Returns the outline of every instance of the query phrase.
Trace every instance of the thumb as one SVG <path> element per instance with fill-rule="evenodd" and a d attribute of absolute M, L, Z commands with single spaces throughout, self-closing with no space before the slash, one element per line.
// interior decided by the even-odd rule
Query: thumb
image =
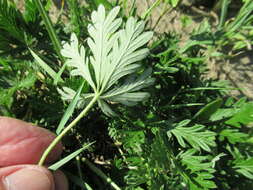
<path fill-rule="evenodd" d="M 7 176 L 2 176 L 0 184 L 0 190 L 51 190 L 55 190 L 55 187 L 53 175 L 45 168 L 37 166 L 27 166 L 29 167 L 24 167 L 17 170 L 14 169 L 13 171 L 6 172 Z M 0 170 L 5 170 L 12 167 L 8 167 L 7 168 L 3 168 Z"/>

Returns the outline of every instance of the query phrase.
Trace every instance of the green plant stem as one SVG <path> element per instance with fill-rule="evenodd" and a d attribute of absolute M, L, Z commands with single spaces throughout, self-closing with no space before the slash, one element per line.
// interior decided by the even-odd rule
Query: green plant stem
<path fill-rule="evenodd" d="M 64 59 L 61 54 L 60 52 L 61 50 L 61 44 L 59 39 L 53 27 L 53 26 L 52 22 L 40 0 L 35 0 L 35 3 L 40 13 L 45 24 L 47 30 L 49 34 L 49 36 L 53 44 L 55 50 L 61 61 L 64 61 Z"/>
<path fill-rule="evenodd" d="M 121 189 L 116 183 L 112 181 L 112 179 L 107 176 L 98 168 L 93 164 L 86 159 L 87 158 L 82 158 L 82 161 L 94 172 L 99 176 L 105 181 L 111 185 L 115 190 L 121 190 Z"/>
<path fill-rule="evenodd" d="M 149 9 L 144 12 L 141 17 L 144 21 L 146 19 L 149 14 L 150 16 L 151 11 L 161 3 L 161 0 L 156 0 Z"/>
<path fill-rule="evenodd" d="M 224 26 L 226 17 L 227 17 L 228 5 L 230 4 L 230 0 L 222 0 L 222 4 L 221 13 L 220 19 L 218 27 L 218 29 L 220 29 Z"/>
<path fill-rule="evenodd" d="M 164 5 L 163 11 L 162 12 L 156 22 L 152 30 L 156 30 L 155 29 L 163 17 L 166 13 L 171 11 L 174 9 L 170 7 L 168 8 Z"/>
<path fill-rule="evenodd" d="M 84 117 L 96 102 L 100 95 L 101 94 L 96 94 L 93 98 L 81 113 L 65 128 L 52 142 L 44 152 L 38 164 L 40 166 L 42 166 L 44 163 L 48 155 L 52 150 L 60 141 L 66 134 L 66 133 L 76 125 L 80 119 Z"/>
<path fill-rule="evenodd" d="M 80 158 L 81 157 L 77 156 L 76 159 L 78 172 L 80 179 L 83 180 L 83 177 L 81 169 Z"/>

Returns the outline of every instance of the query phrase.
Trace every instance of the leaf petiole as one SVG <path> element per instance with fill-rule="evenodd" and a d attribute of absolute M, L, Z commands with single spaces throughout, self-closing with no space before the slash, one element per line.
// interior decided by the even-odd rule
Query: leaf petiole
<path fill-rule="evenodd" d="M 84 117 L 96 102 L 100 96 L 99 92 L 98 94 L 95 94 L 95 96 L 93 98 L 81 113 L 65 128 L 52 142 L 44 152 L 38 164 L 40 166 L 42 166 L 44 163 L 47 157 L 52 150 L 60 141 L 66 134 L 66 133 L 76 125 L 80 119 Z"/>

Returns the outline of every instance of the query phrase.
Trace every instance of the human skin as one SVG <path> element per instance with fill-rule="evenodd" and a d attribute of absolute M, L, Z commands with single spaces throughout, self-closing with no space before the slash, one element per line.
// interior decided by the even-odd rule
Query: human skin
<path fill-rule="evenodd" d="M 66 178 L 64 174 L 60 171 L 52 173 L 44 167 L 36 166 L 42 154 L 55 137 L 56 136 L 47 130 L 19 120 L 0 116 L 0 190 L 67 190 L 68 186 Z M 49 155 L 46 161 L 47 165 L 48 164 L 56 160 L 60 155 L 62 151 L 62 146 L 60 142 L 53 150 Z"/>

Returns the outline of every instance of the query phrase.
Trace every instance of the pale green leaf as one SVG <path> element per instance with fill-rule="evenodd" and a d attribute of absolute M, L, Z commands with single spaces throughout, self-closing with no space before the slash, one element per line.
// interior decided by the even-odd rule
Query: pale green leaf
<path fill-rule="evenodd" d="M 98 99 L 98 104 L 99 106 L 103 112 L 104 113 L 108 116 L 116 116 L 117 114 L 113 111 L 112 110 L 106 102 L 100 99 L 99 101 Z"/>
<path fill-rule="evenodd" d="M 93 89 L 95 89 L 95 85 L 92 79 L 89 69 L 88 62 L 85 56 L 85 51 L 83 46 L 82 45 L 79 52 L 79 49 L 78 40 L 75 34 L 72 34 L 71 37 L 70 43 L 65 43 L 63 46 L 63 50 L 62 48 L 61 53 L 64 57 L 68 58 L 67 62 L 67 66 L 73 67 L 76 68 L 71 71 L 71 75 L 75 76 L 76 75 L 81 76 L 90 84 Z"/>
<path fill-rule="evenodd" d="M 115 32 L 119 27 L 121 24 L 121 19 L 115 19 L 120 9 L 119 7 L 114 7 L 106 17 L 105 10 L 105 9 L 101 4 L 96 12 L 94 10 L 91 16 L 92 20 L 92 24 L 88 24 L 88 30 L 90 37 L 87 42 L 93 54 L 93 55 L 90 59 L 92 65 L 95 73 L 96 82 L 97 88 L 100 88 L 105 75 L 108 73 L 104 72 L 106 67 L 110 64 L 109 54 L 112 48 L 112 43 L 110 43 L 110 39 L 113 38 Z"/>
<path fill-rule="evenodd" d="M 150 97 L 149 93 L 145 92 L 134 92 L 132 93 L 128 93 L 120 94 L 106 99 L 113 102 L 118 102 L 128 106 L 133 106 L 137 104 L 137 103 L 146 99 Z"/>
<path fill-rule="evenodd" d="M 147 69 L 142 75 L 137 78 L 131 76 L 127 79 L 126 80 L 124 84 L 111 90 L 105 93 L 101 98 L 105 99 L 109 99 L 114 98 L 117 96 L 121 95 L 125 93 L 129 93 L 137 91 L 141 89 L 149 86 L 153 84 L 154 83 L 154 79 L 149 77 L 151 73 L 151 69 Z"/>
<path fill-rule="evenodd" d="M 63 101 L 71 102 L 74 97 L 75 97 L 76 93 L 77 92 L 72 89 L 67 87 L 63 87 L 62 89 L 57 89 L 59 93 L 60 94 Z M 81 94 L 77 101 L 78 101 L 77 103 L 77 107 L 80 108 L 84 107 L 84 105 L 95 95 L 92 93 L 84 93 L 86 94 Z"/>
<path fill-rule="evenodd" d="M 91 24 L 88 25 L 88 30 L 89 36 L 87 40 L 87 43 L 91 52 L 90 56 L 85 56 L 85 51 L 83 46 L 79 47 L 77 38 L 73 33 L 71 36 L 71 43 L 65 43 L 61 52 L 63 56 L 67 58 L 67 65 L 75 68 L 69 73 L 73 76 L 77 75 L 83 77 L 90 84 L 94 91 L 94 95 L 98 96 L 98 104 L 102 111 L 108 115 L 115 115 L 108 104 L 112 102 L 121 103 L 125 105 L 131 106 L 149 97 L 148 92 L 137 92 L 140 90 L 153 84 L 154 80 L 151 76 L 151 71 L 149 68 L 138 77 L 132 75 L 137 72 L 141 65 L 137 63 L 147 56 L 150 51 L 146 48 L 142 48 L 151 38 L 154 32 L 144 32 L 145 23 L 141 21 L 138 22 L 135 18 L 131 17 L 128 19 L 124 28 L 120 29 L 122 19 L 117 18 L 120 8 L 115 6 L 107 15 L 104 6 L 100 5 L 97 10 L 92 12 L 91 19 Z M 64 99 L 69 101 L 73 98 L 75 93 L 70 89 L 65 88 L 60 92 Z M 80 97 L 84 98 L 91 97 L 88 93 L 87 95 L 81 95 Z M 127 76 L 129 78 L 123 78 Z"/>

